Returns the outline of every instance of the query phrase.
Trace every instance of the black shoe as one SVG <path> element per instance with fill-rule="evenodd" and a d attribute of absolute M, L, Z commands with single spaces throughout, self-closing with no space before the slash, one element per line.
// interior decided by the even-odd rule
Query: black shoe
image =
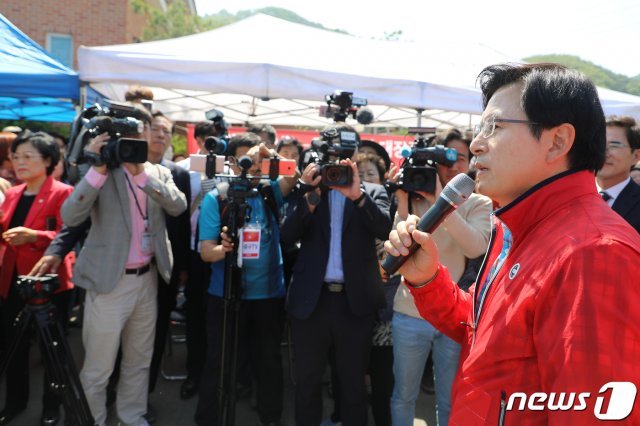
<path fill-rule="evenodd" d="M 198 391 L 199 383 L 195 379 L 188 378 L 181 384 L 180 394 L 180 398 L 184 400 L 188 399 L 194 396 Z"/>
<path fill-rule="evenodd" d="M 57 425 L 60 419 L 60 415 L 59 408 L 58 407 L 54 408 L 45 408 L 42 413 L 40 422 L 41 426 L 53 426 Z"/>
<path fill-rule="evenodd" d="M 10 408 L 6 408 L 0 412 L 0 425 L 6 425 L 10 423 L 15 417 L 23 411 L 24 411 L 24 408 L 20 409 Z"/>
<path fill-rule="evenodd" d="M 148 423 L 150 424 L 154 424 L 157 420 L 156 411 L 150 403 L 148 403 L 147 407 L 147 411 L 143 416 Z"/>

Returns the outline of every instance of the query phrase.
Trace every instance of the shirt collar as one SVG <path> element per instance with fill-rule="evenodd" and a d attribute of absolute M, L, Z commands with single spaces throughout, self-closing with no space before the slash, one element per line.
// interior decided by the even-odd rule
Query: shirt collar
<path fill-rule="evenodd" d="M 613 203 L 623 190 L 629 183 L 632 178 L 628 177 L 621 182 L 610 187 L 605 190 L 600 187 L 596 184 L 598 192 L 604 191 L 611 197 L 609 201 Z"/>

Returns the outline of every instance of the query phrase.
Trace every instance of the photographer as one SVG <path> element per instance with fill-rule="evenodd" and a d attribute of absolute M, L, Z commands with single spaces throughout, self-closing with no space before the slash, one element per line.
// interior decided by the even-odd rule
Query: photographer
<path fill-rule="evenodd" d="M 12 324 L 25 305 L 16 285 L 18 275 L 27 275 L 62 226 L 59 208 L 72 191 L 72 187 L 54 180 L 52 174 L 60 158 L 60 150 L 52 137 L 42 132 L 34 133 L 26 130 L 14 139 L 10 148 L 10 156 L 17 178 L 24 183 L 8 189 L 5 200 L 0 207 L 0 230 L 4 231 L 0 243 L 6 247 L 0 270 L 0 296 L 2 300 L 1 314 L 3 334 L 9 344 L 17 338 L 19 329 Z M 29 338 L 24 338 L 13 355 L 7 369 L 6 383 L 7 387 L 5 408 L 0 413 L 0 425 L 8 424 L 14 417 L 24 410 L 29 399 Z M 69 298 L 68 290 L 72 288 L 70 259 L 66 258 L 53 272 L 58 274 L 60 287 L 52 299 L 57 308 L 58 316 L 63 325 Z M 53 425 L 58 422 L 60 400 L 48 385 L 52 380 L 45 374 L 45 388 L 43 402 L 42 424 Z"/>
<path fill-rule="evenodd" d="M 175 217 L 185 210 L 187 204 L 184 194 L 177 189 L 168 169 L 158 165 L 125 162 L 113 169 L 98 163 L 90 168 L 61 208 L 62 217 L 66 225 L 78 226 L 91 216 L 91 228 L 74 270 L 74 282 L 87 290 L 84 310 L 83 335 L 85 358 L 80 377 L 91 410 L 98 425 L 106 424 L 105 389 L 120 346 L 123 354 L 117 401 L 118 416 L 125 424 L 144 424 L 143 416 L 147 409 L 147 390 L 149 378 L 149 367 L 152 355 L 157 311 L 157 272 L 167 284 L 171 277 L 172 259 L 166 229 L 165 212 Z M 102 158 L 108 144 L 114 144 L 113 135 L 103 133 L 91 139 L 85 149 L 95 157 Z M 143 107 L 135 107 L 136 114 L 144 121 L 143 134 L 130 135 L 148 140 L 151 116 Z"/>
<path fill-rule="evenodd" d="M 391 401 L 391 412 L 394 426 L 413 425 L 416 402 L 425 365 L 430 351 L 432 351 L 438 425 L 448 425 L 451 389 L 459 358 L 460 346 L 451 339 L 437 330 L 427 321 L 422 318 L 416 308 L 413 298 L 405 285 L 400 284 L 394 299 L 394 313 L 392 321 L 392 330 L 394 342 L 394 371 L 395 383 Z M 473 193 L 470 198 L 452 214 L 432 235 L 440 250 L 442 262 L 448 267 L 454 281 L 458 282 L 464 272 L 467 261 L 485 253 L 490 235 L 490 215 L 492 210 L 491 199 Z M 422 216 L 437 199 L 442 185 L 446 185 L 456 174 L 468 172 L 471 153 L 468 143 L 457 130 L 453 129 L 442 137 L 436 137 L 431 144 L 454 148 L 457 152 L 457 160 L 450 166 L 436 164 L 438 182 L 435 193 L 415 192 L 408 193 L 401 188 L 395 192 L 398 202 L 398 209 L 395 222 L 405 220 L 409 213 Z"/>
<path fill-rule="evenodd" d="M 278 223 L 278 211 L 283 205 L 283 197 L 289 193 L 296 182 L 295 178 L 282 178 L 260 186 L 261 160 L 276 154 L 262 143 L 256 134 L 244 133 L 231 137 L 228 152 L 234 173 L 239 175 L 238 159 L 245 155 L 249 156 L 253 163 L 248 172 L 256 196 L 247 196 L 246 201 L 250 207 L 250 217 L 239 232 L 246 237 L 250 234 L 259 235 L 259 248 L 254 252 L 245 252 L 242 265 L 241 300 L 238 329 L 239 353 L 249 354 L 256 381 L 257 409 L 261 425 L 275 424 L 280 421 L 282 412 L 283 383 L 280 347 L 284 312 L 283 308 L 285 292 L 280 245 L 280 233 Z M 234 180 L 230 181 L 220 184 L 204 198 L 199 221 L 202 260 L 212 262 L 207 305 L 207 355 L 195 420 L 200 425 L 218 425 L 218 388 L 220 379 L 221 345 L 223 333 L 233 333 L 233 327 L 223 331 L 224 294 L 225 290 L 224 256 L 233 249 L 226 234 L 228 200 L 227 193 Z"/>
<path fill-rule="evenodd" d="M 283 241 L 290 245 L 301 239 L 301 246 L 287 300 L 287 309 L 291 317 L 294 347 L 296 387 L 295 406 L 296 425 L 318 425 L 322 420 L 322 407 L 321 390 L 323 376 L 331 346 L 336 350 L 336 363 L 342 391 L 341 415 L 344 425 L 361 425 L 366 423 L 368 406 L 364 377 L 367 369 L 376 311 L 385 305 L 382 283 L 376 253 L 375 238 L 385 239 L 385 232 L 390 229 L 389 201 L 385 188 L 379 185 L 361 182 L 355 162 L 350 158 L 343 158 L 340 164 L 349 168 L 352 179 L 348 185 L 320 189 L 322 177 L 317 175 L 320 168 L 314 162 L 306 167 L 300 180 L 306 188 L 314 188 L 301 197 L 282 226 Z M 350 127 L 341 122 L 322 131 L 323 135 L 347 133 L 354 144 L 359 143 L 359 135 Z M 349 156 L 355 155 L 355 149 Z"/>

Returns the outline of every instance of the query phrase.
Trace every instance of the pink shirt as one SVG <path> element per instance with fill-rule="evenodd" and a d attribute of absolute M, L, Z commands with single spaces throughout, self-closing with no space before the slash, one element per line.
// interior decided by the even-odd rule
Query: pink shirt
<path fill-rule="evenodd" d="M 125 175 L 129 180 L 131 186 L 135 192 L 135 197 L 129 186 L 125 181 L 129 200 L 129 207 L 132 229 L 132 236 L 126 266 L 126 268 L 138 268 L 149 263 L 152 259 L 154 246 L 153 241 L 150 241 L 151 251 L 147 253 L 143 252 L 142 246 L 143 235 L 145 231 L 144 220 L 140 212 L 147 216 L 147 195 L 142 189 L 146 184 L 148 180 L 148 176 L 145 171 L 133 177 L 124 167 L 123 169 Z M 99 189 L 103 186 L 107 179 L 108 175 L 104 175 L 96 171 L 92 166 L 84 177 L 92 187 Z M 136 197 L 140 210 L 139 212 L 136 202 Z M 150 228 L 147 232 L 151 233 Z"/>

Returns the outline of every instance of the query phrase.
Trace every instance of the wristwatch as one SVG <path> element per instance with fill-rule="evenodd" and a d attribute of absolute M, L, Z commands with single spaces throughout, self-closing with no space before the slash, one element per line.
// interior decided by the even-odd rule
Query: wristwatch
<path fill-rule="evenodd" d="M 315 191 L 311 191 L 306 194 L 307 200 L 308 203 L 312 206 L 317 206 L 321 201 L 321 197 Z"/>
<path fill-rule="evenodd" d="M 366 196 L 366 192 L 364 188 L 361 187 L 361 195 L 352 202 L 357 206 L 359 206 L 359 205 L 365 197 Z"/>

